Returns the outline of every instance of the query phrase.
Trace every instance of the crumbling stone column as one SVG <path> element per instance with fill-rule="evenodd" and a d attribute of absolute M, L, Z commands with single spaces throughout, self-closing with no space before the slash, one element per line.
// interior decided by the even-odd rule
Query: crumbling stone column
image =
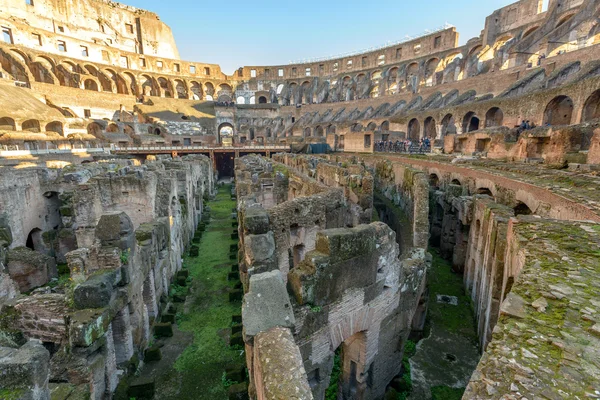
<path fill-rule="evenodd" d="M 132 332 L 129 313 L 129 307 L 127 305 L 117 313 L 111 324 L 114 343 L 115 346 L 116 358 L 117 363 L 127 362 L 133 355 L 133 343 Z"/>

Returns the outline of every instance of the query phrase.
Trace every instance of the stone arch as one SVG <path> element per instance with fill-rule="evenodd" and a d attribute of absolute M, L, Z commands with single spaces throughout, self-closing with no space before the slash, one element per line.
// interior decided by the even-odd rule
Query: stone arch
<path fill-rule="evenodd" d="M 300 103 L 305 104 L 311 104 L 312 102 L 312 95 L 311 84 L 309 81 L 305 81 L 300 85 L 301 90 L 300 95 Z"/>
<path fill-rule="evenodd" d="M 419 140 L 421 136 L 421 129 L 419 121 L 415 118 L 411 119 L 408 124 L 408 129 L 407 136 L 410 140 L 414 142 Z"/>
<path fill-rule="evenodd" d="M 539 29 L 539 25 L 537 25 L 532 27 L 531 27 L 527 29 L 524 31 L 522 37 L 521 35 L 521 39 L 523 39 L 530 35 L 535 31 L 538 29 Z"/>
<path fill-rule="evenodd" d="M 327 134 L 335 134 L 336 132 L 336 126 L 334 125 L 329 125 L 326 130 Z"/>
<path fill-rule="evenodd" d="M 98 85 L 95 80 L 89 78 L 85 80 L 84 81 L 84 89 L 87 90 L 94 91 L 98 91 Z"/>
<path fill-rule="evenodd" d="M 39 56 L 31 64 L 31 72 L 35 80 L 35 81 L 43 83 L 56 84 L 58 83 L 58 79 L 54 73 L 55 68 L 55 64 L 53 60 L 45 56 Z"/>
<path fill-rule="evenodd" d="M 390 122 L 386 120 L 387 121 L 383 121 L 380 126 L 380 131 L 386 132 L 389 131 L 390 127 Z"/>
<path fill-rule="evenodd" d="M 217 101 L 222 102 L 231 102 L 232 100 L 233 91 L 231 86 L 227 84 L 220 84 L 219 86 L 219 90 L 217 94 Z"/>
<path fill-rule="evenodd" d="M 423 132 L 424 137 L 428 137 L 433 140 L 437 139 L 438 134 L 437 131 L 437 127 L 435 119 L 431 116 L 428 116 L 424 121 L 424 134 Z"/>
<path fill-rule="evenodd" d="M 376 131 L 377 129 L 377 124 L 375 122 L 371 122 L 367 125 L 366 130 L 369 131 Z"/>
<path fill-rule="evenodd" d="M 129 94 L 129 91 L 127 83 L 124 78 L 115 71 L 111 69 L 106 69 L 105 72 L 106 75 L 111 82 L 111 86 L 116 89 L 116 93 L 121 94 Z"/>
<path fill-rule="evenodd" d="M 491 107 L 486 113 L 485 126 L 486 128 L 495 127 L 499 127 L 503 125 L 503 117 L 504 119 L 503 111 L 498 107 Z"/>
<path fill-rule="evenodd" d="M 255 96 L 251 96 L 249 100 L 249 104 L 256 104 L 256 100 Z"/>
<path fill-rule="evenodd" d="M 215 89 L 214 85 L 210 82 L 206 82 L 205 84 L 205 88 L 204 92 L 206 95 L 205 99 L 208 101 L 214 101 Z"/>
<path fill-rule="evenodd" d="M 164 93 L 164 97 L 168 98 L 172 98 L 173 97 L 173 93 L 172 86 L 170 81 L 163 77 L 158 77 L 157 82 L 160 89 L 161 93 Z"/>
<path fill-rule="evenodd" d="M 60 134 L 60 135 L 64 135 L 63 126 L 62 122 L 56 121 L 52 121 L 45 126 L 45 131 L 48 132 L 54 132 Z"/>
<path fill-rule="evenodd" d="M 436 57 L 430 59 L 425 63 L 424 74 L 424 82 L 426 86 L 433 86 L 439 84 L 441 80 L 442 76 L 438 76 L 438 67 L 441 66 L 440 59 Z M 439 77 L 439 82 L 438 80 Z"/>
<path fill-rule="evenodd" d="M 589 96 L 584 105 L 581 120 L 581 122 L 585 122 L 600 118 L 600 90 L 597 90 Z"/>
<path fill-rule="evenodd" d="M 152 77 L 146 74 L 143 74 L 140 78 L 142 94 L 145 96 L 157 96 L 157 93 L 156 86 Z"/>
<path fill-rule="evenodd" d="M 319 125 L 315 129 L 315 136 L 318 137 L 324 137 L 324 131 L 323 127 Z"/>
<path fill-rule="evenodd" d="M 419 65 L 416 61 L 408 65 L 406 69 L 405 79 L 406 87 L 409 91 L 416 93 L 418 89 L 419 83 Z"/>
<path fill-rule="evenodd" d="M 459 52 L 453 52 L 445 57 L 443 63 L 443 74 L 442 83 L 446 83 L 458 81 L 462 78 L 463 68 L 463 54 Z"/>
<path fill-rule="evenodd" d="M 45 251 L 45 247 L 43 243 L 42 233 L 43 233 L 41 229 L 36 227 L 31 230 L 28 234 L 26 241 L 26 247 L 34 251 L 43 252 Z"/>
<path fill-rule="evenodd" d="M 196 81 L 192 81 L 190 85 L 190 90 L 192 93 L 192 99 L 195 100 L 202 100 L 203 98 L 203 92 L 202 85 Z"/>
<path fill-rule="evenodd" d="M 267 102 L 267 98 L 264 96 L 260 96 L 258 99 L 258 104 L 266 104 Z"/>
<path fill-rule="evenodd" d="M 393 67 L 388 71 L 387 78 L 387 83 L 386 94 L 388 95 L 392 95 L 397 93 L 398 91 L 398 85 L 399 67 L 395 66 L 397 67 Z"/>
<path fill-rule="evenodd" d="M 232 124 L 228 122 L 224 122 L 219 125 L 217 130 L 218 134 L 219 143 L 221 143 L 223 138 L 226 137 L 230 138 L 233 140 L 235 132 L 235 128 Z"/>
<path fill-rule="evenodd" d="M 471 48 L 468 53 L 466 68 L 465 66 L 466 77 L 471 77 L 475 76 L 480 72 L 479 69 L 480 64 L 479 57 L 478 53 L 482 50 L 483 46 L 479 44 Z"/>
<path fill-rule="evenodd" d="M 568 125 L 571 123 L 574 106 L 572 99 L 569 97 L 564 95 L 560 95 L 551 100 L 548 104 L 544 112 L 544 125 Z"/>
<path fill-rule="evenodd" d="M 67 60 L 63 60 L 60 64 L 57 65 L 56 70 L 57 79 L 59 80 L 59 84 L 62 86 L 77 88 L 80 88 L 80 73 L 78 65 L 72 62 Z"/>
<path fill-rule="evenodd" d="M 129 93 L 137 96 L 139 95 L 138 82 L 134 75 L 130 72 L 124 72 L 123 74 L 123 78 L 127 85 L 129 89 Z"/>
<path fill-rule="evenodd" d="M 439 189 L 440 183 L 441 180 L 440 180 L 439 176 L 435 173 L 430 173 L 429 178 L 429 183 L 430 187 L 436 189 L 436 190 Z"/>
<path fill-rule="evenodd" d="M 29 85 L 34 78 L 30 70 L 29 63 L 29 57 L 17 49 L 12 49 L 9 51 L 5 51 L 4 49 L 0 49 L 0 65 L 3 71 L 13 80 L 25 83 Z"/>
<path fill-rule="evenodd" d="M 451 184 L 453 185 L 462 186 L 462 184 L 460 180 L 456 178 L 455 178 L 451 180 Z"/>
<path fill-rule="evenodd" d="M 310 137 L 311 135 L 311 129 L 310 127 L 306 127 L 303 132 L 304 137 Z"/>
<path fill-rule="evenodd" d="M 100 139 L 104 138 L 103 137 L 103 128 L 100 124 L 96 122 L 91 122 L 93 123 L 88 124 L 86 128 L 88 133 L 89 134 Z"/>
<path fill-rule="evenodd" d="M 238 96 L 236 100 L 236 102 L 239 106 L 240 103 L 241 105 L 245 104 L 245 98 L 242 96 Z"/>
<path fill-rule="evenodd" d="M 576 13 L 573 13 L 569 14 L 560 18 L 555 27 L 555 29 L 561 26 L 567 22 L 572 19 L 575 14 Z"/>
<path fill-rule="evenodd" d="M 15 131 L 16 127 L 15 120 L 9 117 L 4 117 L 0 118 L 0 130 L 11 131 Z"/>
<path fill-rule="evenodd" d="M 518 201 L 516 205 L 513 209 L 515 214 L 515 216 L 522 215 L 529 215 L 533 214 L 533 211 L 524 202 Z"/>
<path fill-rule="evenodd" d="M 182 99 L 189 99 L 187 86 L 186 84 L 183 80 L 179 79 L 175 79 L 174 81 L 175 87 L 175 91 L 177 98 Z"/>
<path fill-rule="evenodd" d="M 119 132 L 119 128 L 117 124 L 115 123 L 110 123 L 106 128 L 105 132 L 106 131 L 108 133 L 117 133 Z"/>
<path fill-rule="evenodd" d="M 469 111 L 471 112 L 466 113 L 463 119 L 462 129 L 463 133 L 466 133 L 478 130 L 479 128 L 480 123 L 480 119 L 477 117 L 475 112 Z"/>
<path fill-rule="evenodd" d="M 448 114 L 442 119 L 441 130 L 441 136 L 442 138 L 448 134 L 455 134 L 458 132 L 457 131 L 453 115 L 452 114 Z"/>
<path fill-rule="evenodd" d="M 21 125 L 22 131 L 27 131 L 36 133 L 40 132 L 40 123 L 39 121 L 34 119 L 24 121 Z"/>
<path fill-rule="evenodd" d="M 351 125 L 351 132 L 361 132 L 363 129 L 363 125 L 359 123 L 355 123 Z"/>
<path fill-rule="evenodd" d="M 93 65 L 87 64 L 83 66 L 87 72 L 92 76 L 96 78 L 99 84 L 102 91 L 111 92 L 113 91 L 112 86 L 113 82 L 103 73 L 97 68 Z"/>

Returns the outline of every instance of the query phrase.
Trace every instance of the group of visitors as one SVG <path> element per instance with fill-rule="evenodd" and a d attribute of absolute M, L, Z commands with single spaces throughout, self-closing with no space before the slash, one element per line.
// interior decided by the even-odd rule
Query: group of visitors
<path fill-rule="evenodd" d="M 422 153 L 431 151 L 431 139 L 428 137 L 423 137 L 418 142 L 414 142 L 409 139 L 392 141 L 394 140 L 383 140 L 375 142 L 375 151 L 382 152 L 399 152 Z"/>
<path fill-rule="evenodd" d="M 528 120 L 523 120 L 519 126 L 518 127 L 519 134 L 527 130 L 530 130 L 535 128 L 536 127 L 534 123 L 532 123 Z"/>

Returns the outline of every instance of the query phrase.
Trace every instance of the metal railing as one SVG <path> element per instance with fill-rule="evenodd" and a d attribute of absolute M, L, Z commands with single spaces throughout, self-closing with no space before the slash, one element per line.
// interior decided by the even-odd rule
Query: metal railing
<path fill-rule="evenodd" d="M 231 146 L 213 145 L 170 145 L 156 146 L 158 145 L 138 146 L 113 146 L 114 151 L 122 152 L 133 151 L 179 151 L 186 150 L 199 151 L 222 150 L 230 150 L 232 151 L 239 150 L 243 151 L 248 150 L 260 150 L 264 151 L 271 150 L 290 150 L 290 146 L 280 145 L 246 145 L 236 144 Z"/>

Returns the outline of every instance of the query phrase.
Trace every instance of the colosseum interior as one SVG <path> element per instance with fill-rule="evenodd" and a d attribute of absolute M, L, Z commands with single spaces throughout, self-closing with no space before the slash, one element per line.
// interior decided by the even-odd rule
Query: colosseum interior
<path fill-rule="evenodd" d="M 481 24 L 481 34 L 462 45 L 453 25 L 366 52 L 287 65 L 245 66 L 226 76 L 218 65 L 181 60 L 171 29 L 154 13 L 106 0 L 3 0 L 0 12 L 0 261 L 0 400 L 187 400 L 456 400 L 460 399 L 545 400 L 600 399 L 600 0 L 521 0 L 492 12 Z"/>

